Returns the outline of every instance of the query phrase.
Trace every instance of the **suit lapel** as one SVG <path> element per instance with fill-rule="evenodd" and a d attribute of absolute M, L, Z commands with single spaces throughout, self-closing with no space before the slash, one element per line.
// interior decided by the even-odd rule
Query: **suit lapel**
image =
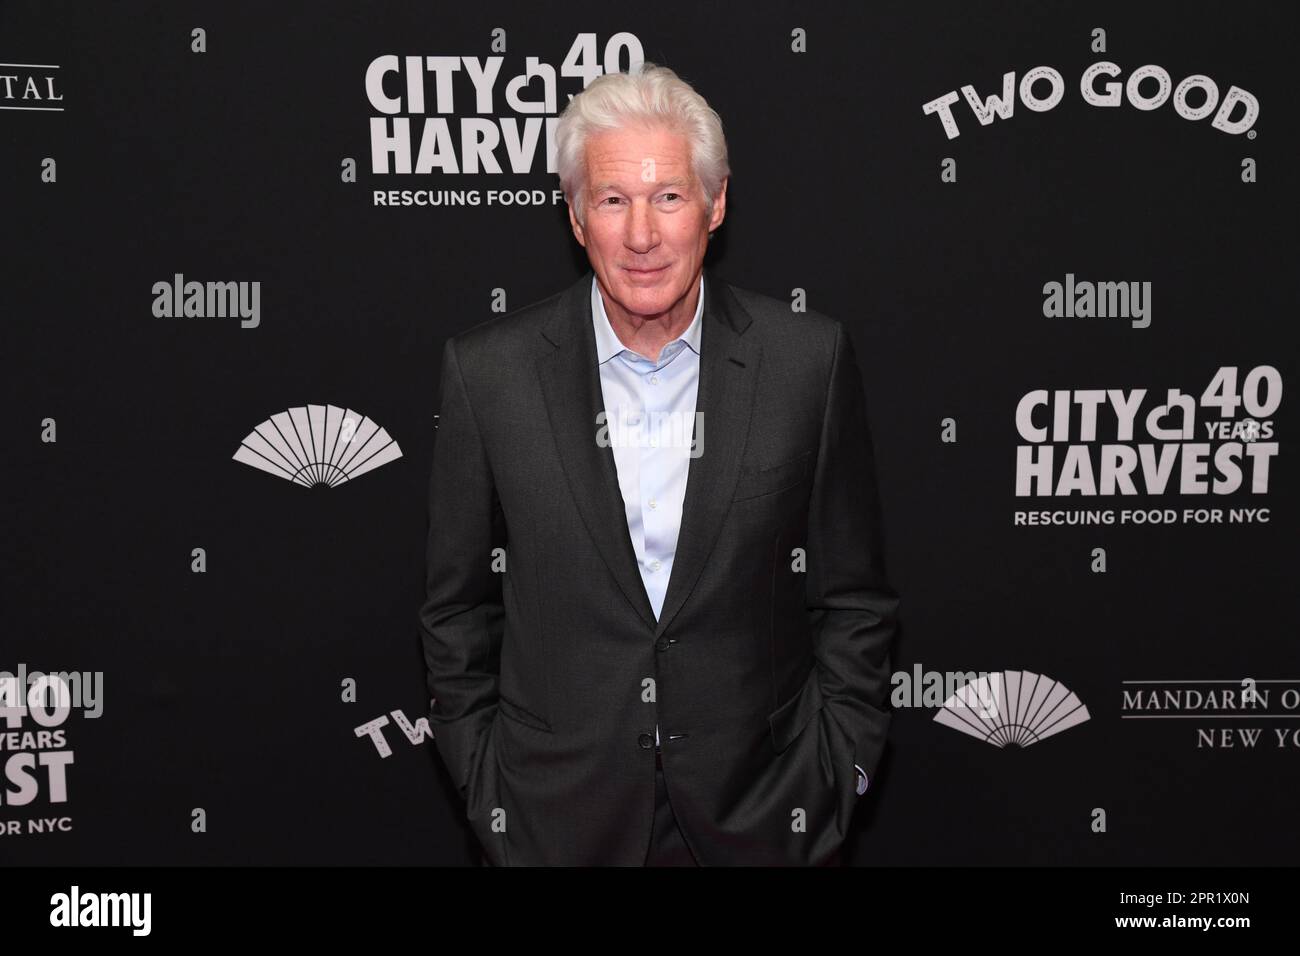
<path fill-rule="evenodd" d="M 761 349 L 741 336 L 751 319 L 719 278 L 706 268 L 701 337 L 701 361 L 696 408 L 703 428 L 695 434 L 703 453 L 690 461 L 681 522 L 672 572 L 660 618 L 656 623 L 639 571 L 630 536 L 612 447 L 596 444 L 597 414 L 605 410 L 596 357 L 590 298 L 591 270 L 561 295 L 542 333 L 557 348 L 537 363 L 552 433 L 579 513 L 598 550 L 630 604 L 656 636 L 662 634 L 691 593 L 716 542 L 731 501 L 750 424 Z"/>
<path fill-rule="evenodd" d="M 757 343 L 742 336 L 752 319 L 712 270 L 705 270 L 705 305 L 702 317 L 700 379 L 697 399 L 698 425 L 702 422 L 702 455 L 691 459 L 673 568 L 655 635 L 662 634 L 690 595 L 716 543 L 722 524 L 729 510 L 751 422 L 761 351 Z"/>

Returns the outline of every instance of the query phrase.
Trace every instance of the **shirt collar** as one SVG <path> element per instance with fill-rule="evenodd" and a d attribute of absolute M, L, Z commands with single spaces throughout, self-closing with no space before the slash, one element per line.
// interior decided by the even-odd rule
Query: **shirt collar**
<path fill-rule="evenodd" d="M 595 333 L 596 348 L 598 364 L 603 364 L 611 358 L 625 351 L 644 361 L 650 361 L 628 349 L 617 336 L 610 324 L 596 279 L 593 273 L 591 292 L 591 308 Z M 682 341 L 698 354 L 700 353 L 701 320 L 704 301 L 704 277 L 702 271 L 696 310 L 692 321 L 685 331 L 673 341 Z M 661 358 L 665 355 L 661 350 Z"/>

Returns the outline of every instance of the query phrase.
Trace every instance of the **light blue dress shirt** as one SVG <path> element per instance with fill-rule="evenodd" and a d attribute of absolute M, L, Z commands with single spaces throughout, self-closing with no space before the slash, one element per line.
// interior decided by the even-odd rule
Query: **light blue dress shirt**
<path fill-rule="evenodd" d="M 699 378 L 704 282 L 702 274 L 693 320 L 682 334 L 664 346 L 655 361 L 624 346 L 610 324 L 596 278 L 592 280 L 591 303 L 597 357 L 608 431 L 630 535 L 643 584 L 657 620 L 660 616 L 674 560 L 689 469 Z M 859 767 L 858 794 L 866 790 L 866 775 Z M 661 743 L 656 725 L 656 747 Z"/>

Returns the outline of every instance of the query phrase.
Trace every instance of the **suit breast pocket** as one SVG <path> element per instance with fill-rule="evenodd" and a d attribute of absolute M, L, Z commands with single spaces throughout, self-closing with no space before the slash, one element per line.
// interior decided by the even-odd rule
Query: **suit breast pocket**
<path fill-rule="evenodd" d="M 741 470 L 733 496 L 733 501 L 739 501 L 777 493 L 799 485 L 807 478 L 810 472 L 813 453 L 810 451 L 771 465 L 764 465 L 752 470 Z"/>

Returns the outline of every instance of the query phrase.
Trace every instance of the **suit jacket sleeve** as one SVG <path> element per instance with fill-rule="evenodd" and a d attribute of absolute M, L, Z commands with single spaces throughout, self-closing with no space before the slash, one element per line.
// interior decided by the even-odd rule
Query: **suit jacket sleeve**
<path fill-rule="evenodd" d="M 482 752 L 483 741 L 497 711 L 500 654 L 504 621 L 502 574 L 492 571 L 493 549 L 506 547 L 506 528 L 490 467 L 459 365 L 454 339 L 443 347 L 439 416 L 429 488 L 426 597 L 419 616 L 431 703 L 430 717 L 435 743 L 463 797 Z"/>
<path fill-rule="evenodd" d="M 807 604 L 813 627 L 813 644 L 826 710 L 853 743 L 854 761 L 874 780 L 892 715 L 884 709 L 889 690 L 891 645 L 896 631 L 899 598 L 887 583 L 883 551 L 883 533 L 872 442 L 867 419 L 864 392 L 852 342 L 838 321 L 817 462 L 810 499 L 807 574 Z"/>

